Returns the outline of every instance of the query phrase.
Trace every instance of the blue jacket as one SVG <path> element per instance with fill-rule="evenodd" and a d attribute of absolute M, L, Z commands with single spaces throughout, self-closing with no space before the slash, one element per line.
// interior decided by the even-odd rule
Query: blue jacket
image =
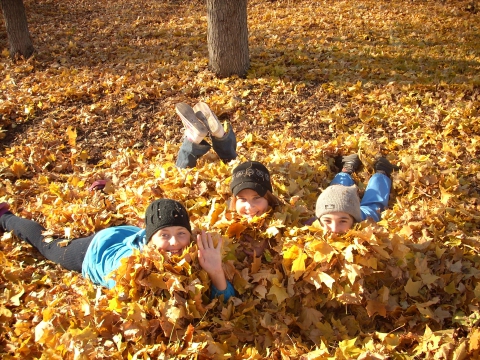
<path fill-rule="evenodd" d="M 141 251 L 146 242 L 145 235 L 145 229 L 133 226 L 117 226 L 101 230 L 95 235 L 90 244 L 85 255 L 82 265 L 82 275 L 97 284 L 110 288 L 114 287 L 116 281 L 106 278 L 111 272 L 119 268 L 121 264 L 121 260 L 132 255 L 135 249 Z M 232 285 L 227 280 L 227 288 L 222 291 L 218 290 L 212 283 L 211 294 L 211 299 L 224 295 L 224 301 L 227 301 L 231 296 L 235 295 L 235 291 Z"/>

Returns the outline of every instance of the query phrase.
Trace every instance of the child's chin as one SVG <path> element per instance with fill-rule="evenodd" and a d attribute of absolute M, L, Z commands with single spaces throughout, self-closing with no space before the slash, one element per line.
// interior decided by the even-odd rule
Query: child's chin
<path fill-rule="evenodd" d="M 174 250 L 170 251 L 165 251 L 168 255 L 172 256 L 173 255 L 177 255 L 177 256 L 182 254 L 182 251 L 180 250 Z"/>

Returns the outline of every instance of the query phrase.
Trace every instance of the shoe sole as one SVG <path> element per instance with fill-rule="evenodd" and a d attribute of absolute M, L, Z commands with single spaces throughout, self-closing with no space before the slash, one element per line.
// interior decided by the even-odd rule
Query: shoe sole
<path fill-rule="evenodd" d="M 222 126 L 220 122 L 216 116 L 211 110 L 207 104 L 203 102 L 199 102 L 192 108 L 195 113 L 199 111 L 203 114 L 207 121 L 208 127 L 212 135 L 216 134 L 217 132 Z"/>
<path fill-rule="evenodd" d="M 181 119 L 185 127 L 190 130 L 192 134 L 199 138 L 204 138 L 208 134 L 208 130 L 205 124 L 200 120 L 196 116 L 194 111 L 188 104 L 182 103 L 178 103 L 175 107 L 177 113 Z"/>

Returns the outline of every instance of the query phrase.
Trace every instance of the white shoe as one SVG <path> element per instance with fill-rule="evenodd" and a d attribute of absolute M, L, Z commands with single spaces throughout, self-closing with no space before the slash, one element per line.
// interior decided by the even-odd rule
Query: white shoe
<path fill-rule="evenodd" d="M 223 126 L 216 116 L 211 110 L 206 103 L 202 102 L 198 102 L 193 108 L 193 112 L 194 111 L 197 117 L 201 118 L 202 114 L 206 122 L 209 130 L 212 136 L 218 138 L 222 138 L 225 134 Z"/>
<path fill-rule="evenodd" d="M 206 137 L 208 133 L 208 129 L 205 123 L 200 120 L 195 114 L 194 110 L 186 103 L 178 103 L 175 107 L 177 113 L 181 119 L 183 124 L 185 127 L 185 135 L 194 143 L 198 144 Z"/>

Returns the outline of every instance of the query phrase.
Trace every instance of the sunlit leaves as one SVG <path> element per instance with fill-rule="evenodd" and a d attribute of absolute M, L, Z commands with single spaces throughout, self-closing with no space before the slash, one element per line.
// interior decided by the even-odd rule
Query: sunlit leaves
<path fill-rule="evenodd" d="M 207 69 L 205 8 L 196 2 L 122 2 L 98 3 L 69 1 L 55 2 L 55 11 L 41 2 L 29 2 L 29 27 L 41 48 L 34 61 L 11 63 L 4 48 L 0 65 L 0 135 L 4 146 L 0 158 L 0 200 L 9 202 L 14 212 L 38 220 L 47 227 L 46 242 L 57 236 L 76 238 L 107 227 L 129 223 L 142 226 L 145 208 L 152 198 L 169 197 L 182 201 L 188 207 L 193 227 L 221 233 L 224 238 L 225 270 L 238 295 L 224 306 L 218 301 L 209 302 L 209 280 L 196 261 L 195 245 L 173 260 L 156 254 L 135 255 L 120 267 L 115 290 L 96 288 L 88 280 L 53 265 L 8 234 L 3 235 L 0 251 L 0 340 L 9 355 L 25 358 L 217 358 L 385 359 L 390 358 L 475 358 L 480 353 L 478 332 L 480 287 L 478 224 L 480 220 L 479 194 L 480 146 L 477 13 L 464 11 L 471 2 L 332 2 L 325 6 L 303 1 L 249 1 L 249 38 L 252 65 L 247 78 L 215 79 Z M 196 169 L 179 170 L 174 166 L 183 128 L 173 109 L 178 101 L 206 101 L 223 121 L 231 122 L 237 134 L 239 160 L 254 159 L 266 163 L 271 172 L 275 192 L 285 205 L 268 217 L 249 222 L 238 222 L 228 210 L 230 173 L 235 163 L 222 163 L 212 151 L 200 159 Z M 394 176 L 390 205 L 379 224 L 362 223 L 343 237 L 326 235 L 317 221 L 306 227 L 302 223 L 313 216 L 316 198 L 334 176 L 334 156 L 358 151 L 364 166 L 354 177 L 363 193 L 379 152 L 402 167 Z M 107 180 L 104 190 L 88 191 L 95 180 Z"/>

